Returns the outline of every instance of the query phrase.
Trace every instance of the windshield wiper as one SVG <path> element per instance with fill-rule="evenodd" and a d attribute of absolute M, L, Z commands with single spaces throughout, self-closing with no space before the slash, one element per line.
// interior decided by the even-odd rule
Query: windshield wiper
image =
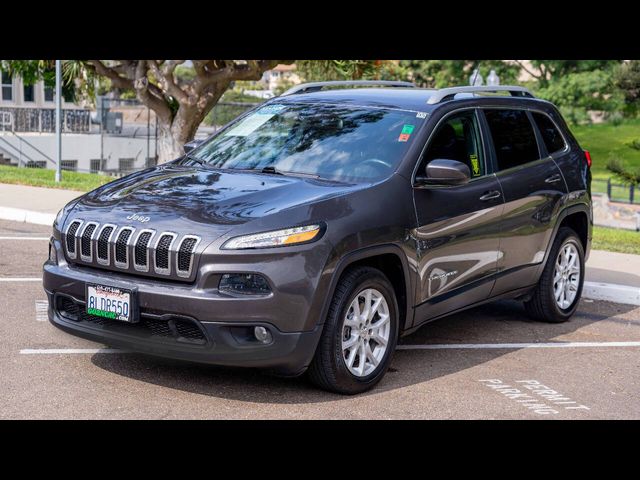
<path fill-rule="evenodd" d="M 302 177 L 309 178 L 318 179 L 321 177 L 318 175 L 309 173 L 299 172 L 285 171 L 279 170 L 272 166 L 267 166 L 260 169 L 261 173 L 280 175 L 285 176 Z"/>

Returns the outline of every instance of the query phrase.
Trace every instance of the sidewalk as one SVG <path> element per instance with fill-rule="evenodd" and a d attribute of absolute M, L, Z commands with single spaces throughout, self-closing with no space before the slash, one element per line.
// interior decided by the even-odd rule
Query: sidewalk
<path fill-rule="evenodd" d="M 83 194 L 82 192 L 68 190 L 5 184 L 0 183 L 0 219 L 47 225 L 52 224 L 58 211 L 71 200 Z"/>
<path fill-rule="evenodd" d="M 635 255 L 596 250 L 592 250 L 587 265 L 584 292 L 584 296 L 588 298 L 640 305 L 640 255 Z M 52 224 L 58 211 L 68 202 L 82 194 L 82 192 L 26 186 L 4 184 L 0 184 L 0 219 L 48 225 Z"/>

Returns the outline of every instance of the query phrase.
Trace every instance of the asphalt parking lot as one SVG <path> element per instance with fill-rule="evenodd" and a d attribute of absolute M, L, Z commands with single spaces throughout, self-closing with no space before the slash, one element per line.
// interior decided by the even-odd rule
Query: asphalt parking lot
<path fill-rule="evenodd" d="M 544 324 L 530 321 L 516 302 L 500 302 L 474 309 L 430 324 L 402 340 L 389 372 L 374 391 L 350 398 L 319 391 L 303 379 L 281 379 L 253 370 L 210 367 L 110 350 L 95 352 L 108 347 L 65 334 L 46 321 L 45 295 L 39 280 L 50 228 L 0 220 L 0 403 L 0 419 L 50 418 L 95 419 L 117 418 L 182 419 L 240 418 L 331 419 L 635 419 L 640 418 L 640 307 L 597 301 L 583 300 L 576 315 L 567 324 Z"/>

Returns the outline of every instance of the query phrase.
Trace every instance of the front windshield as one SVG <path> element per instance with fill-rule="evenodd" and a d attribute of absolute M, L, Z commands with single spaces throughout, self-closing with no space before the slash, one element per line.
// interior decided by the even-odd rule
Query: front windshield
<path fill-rule="evenodd" d="M 206 165 L 217 168 L 245 170 L 262 170 L 266 167 L 270 167 L 267 171 L 289 174 L 311 175 L 330 180 L 353 182 L 379 180 L 390 175 L 404 155 L 422 121 L 414 111 L 397 110 L 316 103 L 312 104 L 283 104 L 271 103 L 260 108 L 234 123 L 194 151 L 188 156 L 202 161 Z"/>

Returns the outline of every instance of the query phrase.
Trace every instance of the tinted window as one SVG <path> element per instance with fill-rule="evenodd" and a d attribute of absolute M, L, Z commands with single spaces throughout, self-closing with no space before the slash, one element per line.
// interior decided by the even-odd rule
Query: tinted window
<path fill-rule="evenodd" d="M 463 113 L 450 116 L 438 128 L 435 134 L 430 141 L 424 160 L 418 172 L 419 176 L 424 174 L 427 164 L 434 159 L 448 159 L 460 161 L 468 166 L 472 177 L 478 177 L 485 174 L 484 159 L 476 116 L 472 110 Z"/>
<path fill-rule="evenodd" d="M 551 154 L 560 150 L 564 149 L 565 145 L 563 138 L 551 119 L 547 115 L 540 113 L 532 113 L 533 117 L 537 125 L 549 154 Z"/>
<path fill-rule="evenodd" d="M 503 170 L 521 165 L 539 159 L 540 157 L 533 127 L 525 111 L 521 110 L 497 110 L 486 109 L 485 114 L 494 144 L 499 170 Z"/>
<path fill-rule="evenodd" d="M 369 181 L 383 178 L 392 174 L 414 138 L 423 120 L 416 117 L 416 112 L 315 103 L 311 104 L 297 104 L 271 103 L 258 109 L 234 123 L 193 152 L 191 156 L 203 160 L 205 164 L 216 168 L 259 171 L 266 167 L 271 167 L 285 174 L 306 174 L 339 181 Z"/>

